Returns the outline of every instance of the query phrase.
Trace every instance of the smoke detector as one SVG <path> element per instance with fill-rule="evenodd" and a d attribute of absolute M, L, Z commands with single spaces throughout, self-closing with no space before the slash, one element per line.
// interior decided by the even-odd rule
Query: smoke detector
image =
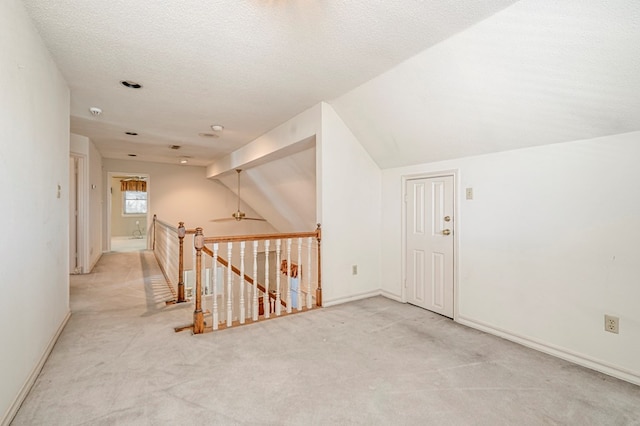
<path fill-rule="evenodd" d="M 97 107 L 90 107 L 89 109 L 90 113 L 94 116 L 98 116 L 102 113 L 102 109 L 101 109 Z"/>
<path fill-rule="evenodd" d="M 223 126 L 219 124 L 215 124 L 210 126 L 212 130 L 216 132 L 220 132 L 224 130 L 224 126 Z"/>

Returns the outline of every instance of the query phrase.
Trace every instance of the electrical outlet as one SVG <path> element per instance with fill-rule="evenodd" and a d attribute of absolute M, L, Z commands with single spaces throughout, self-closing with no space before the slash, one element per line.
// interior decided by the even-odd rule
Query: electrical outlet
<path fill-rule="evenodd" d="M 352 265 L 352 275 L 357 275 L 358 273 L 358 266 L 356 265 Z"/>
<path fill-rule="evenodd" d="M 618 334 L 619 332 L 619 318 L 614 316 L 609 315 L 605 315 L 605 331 L 612 333 Z"/>

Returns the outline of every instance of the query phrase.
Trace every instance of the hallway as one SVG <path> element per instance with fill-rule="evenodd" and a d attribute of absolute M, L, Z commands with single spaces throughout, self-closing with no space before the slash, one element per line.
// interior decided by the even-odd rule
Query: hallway
<path fill-rule="evenodd" d="M 640 388 L 630 384 L 457 324 L 419 308 L 378 297 L 194 337 L 188 332 L 174 333 L 173 327 L 189 322 L 193 308 L 191 304 L 164 306 L 170 294 L 151 251 L 104 254 L 92 274 L 71 276 L 71 317 L 37 381 L 14 420 L 13 425 L 158 425 L 331 424 L 538 425 L 542 424 L 619 425 L 640 424 Z"/>

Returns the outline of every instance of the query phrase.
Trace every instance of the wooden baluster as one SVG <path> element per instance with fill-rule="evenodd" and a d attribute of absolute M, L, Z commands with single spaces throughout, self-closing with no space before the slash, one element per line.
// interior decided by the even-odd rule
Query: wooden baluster
<path fill-rule="evenodd" d="M 291 314 L 292 308 L 292 302 L 291 279 L 291 246 L 292 242 L 290 238 L 287 241 L 287 267 L 286 271 L 287 277 L 287 301 L 286 312 Z"/>
<path fill-rule="evenodd" d="M 204 332 L 204 320 L 201 302 L 201 275 L 202 249 L 204 246 L 204 237 L 201 227 L 196 228 L 196 233 L 194 237 L 194 245 L 196 252 L 196 267 L 195 265 L 196 273 L 195 306 L 193 322 L 193 334 L 200 334 Z"/>
<path fill-rule="evenodd" d="M 270 318 L 270 311 L 271 313 L 270 305 L 269 278 L 269 252 L 270 240 L 265 240 L 264 244 L 265 252 L 265 292 L 263 296 L 263 304 L 264 318 Z"/>
<path fill-rule="evenodd" d="M 245 241 L 241 241 L 240 244 L 240 290 L 239 307 L 240 311 L 239 313 L 240 317 L 239 320 L 240 324 L 244 324 L 245 322 L 246 309 L 245 294 L 245 281 L 244 277 L 245 267 L 244 261 L 245 251 Z"/>
<path fill-rule="evenodd" d="M 202 290 L 203 296 L 203 310 L 206 311 L 205 307 L 204 306 L 204 296 L 209 294 L 209 280 L 204 280 L 205 285 L 204 285 Z M 203 277 L 206 277 L 206 272 L 207 268 L 206 263 L 207 265 L 207 258 L 208 257 L 204 256 L 202 264 L 202 271 Z"/>
<path fill-rule="evenodd" d="M 312 269 L 311 258 L 313 243 L 313 238 L 308 236 L 307 265 L 305 269 L 305 273 L 307 286 L 306 305 L 307 309 L 310 309 L 312 305 L 311 280 L 312 280 Z"/>
<path fill-rule="evenodd" d="M 156 239 L 156 228 L 157 216 L 155 213 L 153 216 L 153 227 L 152 225 L 153 232 L 152 249 L 155 253 Z"/>
<path fill-rule="evenodd" d="M 182 303 L 186 301 L 185 297 L 184 284 L 184 239 L 186 234 L 186 230 L 184 226 L 184 222 L 179 222 L 178 232 L 179 242 L 179 252 L 178 285 L 178 298 L 177 302 Z"/>
<path fill-rule="evenodd" d="M 298 311 L 302 310 L 302 251 L 302 238 L 298 238 L 298 249 L 297 271 L 296 275 L 297 283 L 296 295 L 297 309 Z"/>
<path fill-rule="evenodd" d="M 276 291 L 275 310 L 276 316 L 281 316 L 281 298 L 280 289 L 281 275 L 280 271 L 281 259 L 281 251 L 280 253 L 281 245 L 281 240 L 276 238 Z"/>
<path fill-rule="evenodd" d="M 196 273 L 196 251 L 194 248 L 192 251 L 192 267 L 193 277 L 195 277 Z M 191 294 L 192 300 L 195 300 L 195 287 L 194 283 L 192 283 Z M 194 236 L 194 245 L 195 243 L 195 234 Z"/>
<path fill-rule="evenodd" d="M 259 310 L 258 303 L 258 281 L 257 270 L 258 272 L 257 260 L 258 242 L 256 239 L 253 243 L 253 281 L 254 279 L 252 298 L 252 320 L 257 322 Z"/>
<path fill-rule="evenodd" d="M 226 323 L 227 327 L 231 327 L 233 322 L 232 295 L 233 284 L 232 265 L 232 251 L 233 243 L 229 242 L 227 245 L 227 259 L 228 263 L 227 272 L 227 303 L 226 314 L 227 318 Z"/>
<path fill-rule="evenodd" d="M 212 275 L 213 273 L 212 282 L 213 282 L 212 289 L 213 298 L 212 305 L 212 309 L 213 325 L 212 323 L 213 330 L 217 330 L 219 323 L 218 300 L 217 302 L 218 294 L 217 290 L 218 286 L 218 276 L 217 272 L 218 254 L 218 243 L 213 243 L 213 250 Z"/>
<path fill-rule="evenodd" d="M 168 229 L 165 229 L 165 265 L 169 265 L 171 264 L 170 253 L 169 246 L 170 248 L 170 240 L 171 240 L 170 236 L 170 232 L 168 232 Z"/>

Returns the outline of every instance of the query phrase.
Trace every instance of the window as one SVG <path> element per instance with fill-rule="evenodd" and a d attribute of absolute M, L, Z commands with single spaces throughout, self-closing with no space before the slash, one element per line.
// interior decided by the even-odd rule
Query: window
<path fill-rule="evenodd" d="M 124 198 L 123 203 L 123 214 L 126 215 L 147 214 L 147 192 L 137 191 L 124 191 L 123 194 Z"/>

